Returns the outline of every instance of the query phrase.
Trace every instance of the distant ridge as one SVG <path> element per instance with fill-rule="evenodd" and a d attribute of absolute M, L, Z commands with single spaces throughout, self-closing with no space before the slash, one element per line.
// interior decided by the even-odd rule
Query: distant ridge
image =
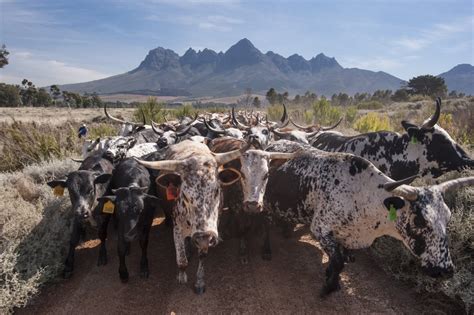
<path fill-rule="evenodd" d="M 470 95 L 474 95 L 474 66 L 467 64 L 459 64 L 448 71 L 438 75 L 440 77 L 444 78 L 444 79 L 449 91 L 455 90 L 455 91 L 464 93 Z"/>
<path fill-rule="evenodd" d="M 336 60 L 320 53 L 309 60 L 295 53 L 287 58 L 271 51 L 264 54 L 253 45 L 248 39 L 244 38 L 232 46 L 224 53 L 206 49 L 198 51 L 190 48 L 181 57 L 172 50 L 159 47 L 150 51 L 138 67 L 126 73 L 98 80 L 82 83 L 63 85 L 62 89 L 70 91 L 105 94 L 147 92 L 152 95 L 187 96 L 228 96 L 239 95 L 247 88 L 252 88 L 253 91 L 263 93 L 272 87 L 280 91 L 284 90 L 293 93 L 303 93 L 308 90 L 318 94 L 330 96 L 334 93 L 344 92 L 350 94 L 361 92 L 372 92 L 378 89 L 387 89 L 396 90 L 405 82 L 400 79 L 385 72 L 376 72 L 354 68 L 343 68 Z"/>

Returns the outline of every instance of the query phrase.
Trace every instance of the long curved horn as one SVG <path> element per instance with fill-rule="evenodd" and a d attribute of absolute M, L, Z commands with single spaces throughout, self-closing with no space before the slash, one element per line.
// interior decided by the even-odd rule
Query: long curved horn
<path fill-rule="evenodd" d="M 312 132 L 306 132 L 306 138 L 311 138 L 317 135 L 320 131 L 319 127 L 318 129 Z"/>
<path fill-rule="evenodd" d="M 86 150 L 88 151 L 86 152 L 89 152 L 95 149 L 95 148 L 100 142 L 100 137 L 98 137 L 95 141 L 88 146 Z"/>
<path fill-rule="evenodd" d="M 236 108 L 232 107 L 232 121 L 234 125 L 234 126 L 244 128 L 244 129 L 248 129 L 251 128 L 247 126 L 238 121 L 235 115 L 235 109 Z"/>
<path fill-rule="evenodd" d="M 299 129 L 304 131 L 311 130 L 309 129 L 313 127 L 314 126 L 303 127 L 305 126 L 299 125 L 293 121 L 293 120 L 290 116 L 289 121 L 289 122 Z"/>
<path fill-rule="evenodd" d="M 187 134 L 193 126 L 191 125 L 198 119 L 198 115 L 196 112 L 194 119 L 192 121 L 187 124 L 185 129 L 179 132 L 176 132 L 176 135 L 179 137 L 181 137 Z"/>
<path fill-rule="evenodd" d="M 151 126 L 153 131 L 157 134 L 161 136 L 161 134 L 162 136 L 164 132 L 165 131 L 161 130 L 161 128 L 157 128 L 155 125 L 157 124 L 153 121 L 151 121 Z"/>
<path fill-rule="evenodd" d="M 396 188 L 402 185 L 407 185 L 409 184 L 418 177 L 418 175 L 414 175 L 407 178 L 401 180 L 390 182 L 384 184 L 384 189 L 389 192 L 393 191 Z"/>
<path fill-rule="evenodd" d="M 285 135 L 286 137 L 288 133 L 287 132 L 283 132 L 276 130 L 278 129 L 273 129 L 272 132 L 281 138 L 285 137 Z"/>
<path fill-rule="evenodd" d="M 243 153 L 249 149 L 251 145 L 248 142 L 245 146 L 240 149 L 239 149 L 224 153 L 213 153 L 214 156 L 218 165 L 223 165 L 227 163 L 240 157 Z"/>
<path fill-rule="evenodd" d="M 436 102 L 436 109 L 434 114 L 422 124 L 421 128 L 424 129 L 428 129 L 433 128 L 439 119 L 440 115 L 441 107 L 441 98 L 439 97 L 437 97 Z"/>
<path fill-rule="evenodd" d="M 71 158 L 71 160 L 75 162 L 81 163 L 85 160 L 83 159 L 79 159 Z"/>
<path fill-rule="evenodd" d="M 204 118 L 204 123 L 207 129 L 217 134 L 221 134 L 219 135 L 225 134 L 225 130 L 219 130 L 215 128 L 214 128 L 211 126 L 210 125 L 205 117 Z"/>
<path fill-rule="evenodd" d="M 227 117 L 228 118 L 225 118 L 222 122 L 223 124 L 227 124 L 231 119 L 231 114 L 230 111 Z"/>
<path fill-rule="evenodd" d="M 334 125 L 327 127 L 321 127 L 321 129 L 319 130 L 324 131 L 330 130 L 335 128 L 342 122 L 343 118 L 344 117 L 341 117 L 338 122 L 337 121 Z"/>
<path fill-rule="evenodd" d="M 135 158 L 134 158 L 138 163 L 146 167 L 147 168 L 158 170 L 168 171 L 173 172 L 177 170 L 184 162 L 179 160 L 171 160 L 155 161 L 149 162 L 151 161 L 145 161 Z"/>
<path fill-rule="evenodd" d="M 291 153 L 273 152 L 268 152 L 267 155 L 269 158 L 270 159 L 284 159 L 286 160 L 291 159 L 296 156 L 296 153 Z"/>
<path fill-rule="evenodd" d="M 282 118 L 281 118 L 279 123 L 277 123 L 277 125 L 273 127 L 273 130 L 277 128 L 281 128 L 286 127 L 289 123 L 289 118 L 287 112 L 287 110 L 285 104 L 283 104 L 283 113 Z"/>
<path fill-rule="evenodd" d="M 461 178 L 452 180 L 436 185 L 442 192 L 447 192 L 455 189 L 459 189 L 463 187 L 469 186 L 473 186 L 474 184 L 474 177 L 467 177 L 465 178 Z"/>
<path fill-rule="evenodd" d="M 138 123 L 130 122 L 117 118 L 111 115 L 107 112 L 107 106 L 105 102 L 104 104 L 104 110 L 106 117 L 110 119 L 124 124 L 128 124 L 136 126 L 142 126 L 142 124 Z"/>

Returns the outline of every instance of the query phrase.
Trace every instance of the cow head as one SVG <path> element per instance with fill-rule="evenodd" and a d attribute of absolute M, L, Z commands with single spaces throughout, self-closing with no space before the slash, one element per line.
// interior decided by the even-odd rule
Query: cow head
<path fill-rule="evenodd" d="M 445 130 L 436 124 L 440 116 L 441 104 L 441 98 L 436 99 L 436 112 L 420 126 L 412 124 L 406 121 L 402 121 L 402 125 L 407 132 L 406 136 L 409 140 L 409 150 L 419 152 L 423 155 L 427 162 L 427 166 L 419 171 L 425 176 L 430 176 L 434 178 L 438 177 L 446 172 L 454 170 L 461 170 L 465 168 L 474 168 L 474 160 L 470 158 L 467 154 L 449 135 Z"/>
<path fill-rule="evenodd" d="M 124 235 L 126 241 L 133 241 L 137 235 L 137 226 L 140 222 L 141 214 L 148 204 L 151 204 L 151 206 L 156 207 L 159 199 L 157 197 L 147 194 L 149 187 L 141 187 L 133 185 L 129 187 L 123 187 L 116 189 L 112 189 L 113 195 L 102 196 L 96 200 L 104 202 L 111 201 L 114 205 L 114 212 L 118 219 L 118 229 L 120 234 Z"/>
<path fill-rule="evenodd" d="M 207 137 L 212 139 L 216 137 L 217 136 L 227 136 L 232 137 L 238 139 L 243 139 L 244 137 L 244 133 L 240 130 L 237 128 L 224 128 L 222 125 L 218 124 L 218 126 L 213 126 L 213 122 L 215 122 L 215 120 L 208 121 L 205 117 L 204 119 L 204 123 L 207 129 L 208 129 L 208 133 Z"/>
<path fill-rule="evenodd" d="M 228 176 L 220 176 L 224 170 L 219 170 L 219 167 L 235 159 L 239 158 L 242 152 L 249 147 L 225 153 L 217 154 L 212 154 L 204 144 L 195 143 L 194 146 L 199 146 L 204 154 L 197 154 L 182 160 L 168 160 L 151 162 L 137 161 L 148 168 L 164 171 L 165 173 L 157 178 L 156 183 L 160 186 L 165 186 L 169 181 L 179 188 L 176 197 L 175 224 L 184 229 L 188 230 L 193 242 L 197 247 L 200 253 L 207 253 L 209 247 L 215 246 L 218 241 L 218 232 L 217 227 L 219 210 L 222 205 L 221 184 L 230 184 L 237 180 L 234 178 L 229 179 Z"/>
<path fill-rule="evenodd" d="M 273 133 L 280 139 L 288 140 L 297 142 L 305 144 L 309 144 L 309 140 L 310 140 L 317 135 L 322 131 L 327 131 L 335 128 L 342 122 L 342 117 L 338 122 L 332 126 L 326 127 L 322 127 L 317 125 L 307 126 L 303 126 L 296 124 L 290 117 L 289 121 L 296 127 L 301 130 L 281 131 L 277 129 L 273 130 Z"/>
<path fill-rule="evenodd" d="M 395 182 L 391 182 L 384 185 L 385 190 L 390 192 L 395 196 L 385 199 L 384 203 L 387 208 L 395 207 L 397 213 L 396 228 L 403 242 L 410 251 L 417 257 L 421 259 L 421 265 L 424 271 L 429 275 L 433 277 L 446 276 L 452 275 L 454 270 L 454 266 L 450 255 L 446 230 L 451 216 L 451 211 L 445 203 L 443 199 L 443 193 L 465 186 L 474 185 L 474 177 L 470 177 L 448 181 L 438 185 L 423 187 L 415 187 L 404 184 L 405 180 Z"/>
<path fill-rule="evenodd" d="M 177 128 L 180 131 L 175 131 L 174 129 L 170 128 L 166 131 L 155 126 L 155 123 L 152 122 L 152 128 L 154 132 L 160 136 L 157 142 L 158 147 L 161 149 L 173 144 L 177 143 L 179 137 L 185 136 L 191 130 L 193 122 L 197 119 L 197 114 L 194 119 L 186 124 L 184 124 Z"/>
<path fill-rule="evenodd" d="M 66 179 L 62 180 L 54 180 L 47 183 L 50 187 L 55 188 L 60 187 L 63 189 L 67 188 L 69 192 L 69 195 L 75 217 L 80 222 L 89 221 L 92 225 L 96 224 L 93 214 L 93 210 L 96 205 L 96 196 L 102 195 L 105 191 L 106 187 L 106 183 L 110 180 L 112 174 L 104 173 L 101 174 L 94 171 L 84 170 L 78 170 L 80 171 L 75 171 L 68 174 Z"/>
<path fill-rule="evenodd" d="M 289 153 L 269 152 L 258 150 L 249 150 L 241 155 L 241 180 L 244 197 L 244 211 L 251 213 L 263 212 L 263 199 L 268 179 L 270 161 L 276 159 L 286 160 L 294 157 L 296 153 Z"/>
<path fill-rule="evenodd" d="M 119 135 L 125 137 L 130 136 L 146 128 L 147 128 L 145 122 L 145 116 L 142 110 L 141 114 L 142 112 L 143 123 L 139 123 L 129 122 L 122 119 L 117 118 L 111 115 L 107 112 L 106 104 L 104 102 L 104 110 L 106 117 L 112 120 L 123 124 L 122 125 Z"/>

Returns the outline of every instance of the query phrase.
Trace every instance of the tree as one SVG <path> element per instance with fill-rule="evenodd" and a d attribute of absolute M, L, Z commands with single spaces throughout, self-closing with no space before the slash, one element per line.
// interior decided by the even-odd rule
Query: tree
<path fill-rule="evenodd" d="M 8 59 L 9 51 L 6 50 L 6 46 L 3 44 L 0 49 L 0 68 L 2 68 L 9 63 Z"/>
<path fill-rule="evenodd" d="M 35 85 L 30 81 L 26 79 L 23 79 L 21 83 L 22 84 L 22 88 L 20 93 L 21 97 L 22 103 L 25 106 L 29 106 L 33 105 L 37 92 Z"/>
<path fill-rule="evenodd" d="M 408 93 L 406 89 L 399 89 L 395 91 L 395 92 L 391 98 L 394 101 L 399 102 L 408 101 L 409 97 Z"/>
<path fill-rule="evenodd" d="M 44 106 L 46 107 L 51 105 L 52 104 L 52 100 L 50 95 L 49 94 L 45 89 L 41 88 L 40 88 L 35 95 L 35 96 L 32 103 L 33 106 Z"/>
<path fill-rule="evenodd" d="M 422 76 L 415 77 L 409 80 L 407 86 L 411 94 L 420 94 L 426 96 L 442 96 L 446 95 L 447 91 L 447 87 L 443 78 L 430 75 L 420 75 Z"/>
<path fill-rule="evenodd" d="M 259 98 L 259 97 L 256 96 L 253 100 L 252 102 L 252 106 L 256 108 L 260 108 L 261 104 L 261 102 Z"/>
<path fill-rule="evenodd" d="M 58 86 L 56 85 L 51 85 L 50 88 L 50 92 L 54 101 L 55 105 L 56 103 L 58 98 L 60 97 L 61 93 L 61 92 Z"/>
<path fill-rule="evenodd" d="M 17 85 L 12 85 L 8 84 L 0 83 L 0 106 L 3 107 L 13 107 L 17 106 L 21 104 L 20 89 L 21 88 Z"/>
<path fill-rule="evenodd" d="M 278 96 L 274 88 L 270 88 L 266 94 L 266 98 L 271 105 L 275 105 L 277 101 L 277 96 Z"/>
<path fill-rule="evenodd" d="M 250 106 L 252 102 L 252 89 L 250 88 L 246 88 L 245 93 L 244 91 L 244 96 L 239 100 L 239 104 L 245 107 L 250 107 Z"/>

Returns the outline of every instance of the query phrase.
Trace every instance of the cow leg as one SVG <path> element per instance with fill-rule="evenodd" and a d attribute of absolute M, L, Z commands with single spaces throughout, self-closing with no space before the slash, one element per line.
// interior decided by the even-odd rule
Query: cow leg
<path fill-rule="evenodd" d="M 249 229 L 247 225 L 249 224 L 248 216 L 249 215 L 245 213 L 241 213 L 234 217 L 234 219 L 236 222 L 237 226 L 237 230 L 239 242 L 239 257 L 242 264 L 248 264 L 249 258 L 248 244 L 249 234 Z"/>
<path fill-rule="evenodd" d="M 124 237 L 121 235 L 119 235 L 118 242 L 118 246 L 119 266 L 119 275 L 122 282 L 125 283 L 128 281 L 129 276 L 127 268 L 125 262 L 125 258 L 128 245 L 129 247 L 129 242 L 125 241 Z"/>
<path fill-rule="evenodd" d="M 264 241 L 262 249 L 262 259 L 267 260 L 269 260 L 268 261 L 272 259 L 271 245 L 270 238 L 270 228 L 271 224 L 270 223 L 270 219 L 266 216 L 264 216 L 263 219 L 264 237 Z"/>
<path fill-rule="evenodd" d="M 151 226 L 151 224 L 145 226 L 140 234 L 139 238 L 140 246 L 142 250 L 142 254 L 140 264 L 140 276 L 143 278 L 148 278 L 149 276 L 149 272 L 147 254 L 147 249 L 149 238 L 149 233 Z"/>
<path fill-rule="evenodd" d="M 106 214 L 102 216 L 102 220 L 101 224 L 99 228 L 99 238 L 101 242 L 99 252 L 98 262 L 97 265 L 99 266 L 106 265 L 107 263 L 107 256 L 106 243 L 108 224 L 110 220 L 111 215 Z"/>
<path fill-rule="evenodd" d="M 325 283 L 323 287 L 321 292 L 321 296 L 325 296 L 331 293 L 340 289 L 340 274 L 344 267 L 345 258 L 343 253 L 344 249 L 341 245 L 337 243 L 333 236 L 332 232 L 329 232 L 320 237 L 316 236 L 320 243 L 323 249 L 329 257 L 329 264 L 326 270 L 326 276 Z"/>
<path fill-rule="evenodd" d="M 70 242 L 68 255 L 65 262 L 65 267 L 63 273 L 63 277 L 66 279 L 70 278 L 72 274 L 74 267 L 74 259 L 75 249 L 79 242 L 81 235 L 81 223 L 74 219 Z"/>
<path fill-rule="evenodd" d="M 190 261 L 193 255 L 193 251 L 194 247 L 192 243 L 191 237 L 186 237 L 185 240 L 185 251 L 187 260 Z"/>
<path fill-rule="evenodd" d="M 205 277 L 204 268 L 204 261 L 206 256 L 207 255 L 203 253 L 199 253 L 199 260 L 197 272 L 196 277 L 196 282 L 194 287 L 195 289 L 195 293 L 199 295 L 204 293 L 206 289 L 205 284 L 204 275 Z"/>
<path fill-rule="evenodd" d="M 186 269 L 188 265 L 188 261 L 186 253 L 185 238 L 182 234 L 181 229 L 180 231 L 179 225 L 175 225 L 173 231 L 175 247 L 177 264 L 178 268 L 178 273 L 177 277 L 178 283 L 183 284 L 187 283 L 187 278 Z"/>

